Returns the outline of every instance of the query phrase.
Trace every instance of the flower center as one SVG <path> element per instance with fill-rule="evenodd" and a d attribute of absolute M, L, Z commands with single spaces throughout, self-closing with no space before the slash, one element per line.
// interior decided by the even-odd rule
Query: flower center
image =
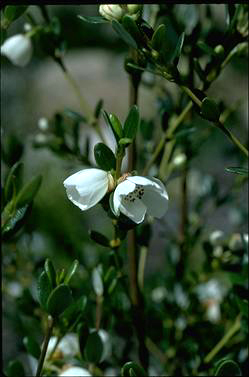
<path fill-rule="evenodd" d="M 135 190 L 124 197 L 124 201 L 127 202 L 133 202 L 137 199 L 141 199 L 143 197 L 144 193 L 144 189 L 142 185 L 136 185 Z"/>

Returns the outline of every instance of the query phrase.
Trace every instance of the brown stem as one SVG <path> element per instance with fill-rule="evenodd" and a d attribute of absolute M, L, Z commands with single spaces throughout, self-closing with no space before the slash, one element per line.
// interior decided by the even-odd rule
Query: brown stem
<path fill-rule="evenodd" d="M 53 325 L 53 318 L 50 316 L 48 316 L 48 320 L 46 332 L 45 337 L 42 348 L 40 356 L 38 363 L 37 371 L 36 373 L 36 377 L 39 377 L 41 374 L 45 358 L 49 341 L 52 333 Z"/>

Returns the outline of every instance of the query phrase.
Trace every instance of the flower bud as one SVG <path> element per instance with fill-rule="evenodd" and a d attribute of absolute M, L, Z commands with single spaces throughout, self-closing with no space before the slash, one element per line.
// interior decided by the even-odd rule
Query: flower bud
<path fill-rule="evenodd" d="M 124 15 L 125 11 L 120 5 L 116 4 L 101 4 L 99 8 L 99 13 L 105 18 L 110 21 L 115 20 L 120 21 L 123 15 Z"/>
<path fill-rule="evenodd" d="M 38 128 L 42 131 L 47 131 L 48 129 L 48 122 L 47 118 L 43 117 L 39 119 L 38 122 Z"/>
<path fill-rule="evenodd" d="M 141 4 L 127 4 L 127 9 L 128 13 L 134 20 L 138 19 L 138 16 L 139 18 L 141 12 L 142 6 Z"/>
<path fill-rule="evenodd" d="M 5 40 L 5 41 L 1 47 L 1 54 L 4 55 L 15 65 L 23 67 L 28 64 L 32 56 L 33 50 L 32 44 L 30 38 L 22 34 L 17 34 Z"/>

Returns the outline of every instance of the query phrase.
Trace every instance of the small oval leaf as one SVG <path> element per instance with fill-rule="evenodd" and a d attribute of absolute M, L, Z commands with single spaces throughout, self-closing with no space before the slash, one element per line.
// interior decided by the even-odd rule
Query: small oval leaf
<path fill-rule="evenodd" d="M 64 284 L 69 284 L 69 283 L 71 279 L 75 273 L 77 269 L 79 264 L 78 260 L 74 260 L 74 261 L 69 268 L 64 280 Z"/>
<path fill-rule="evenodd" d="M 51 284 L 47 274 L 46 271 L 43 271 L 40 276 L 38 280 L 37 290 L 38 292 L 38 298 L 41 305 L 43 309 L 47 311 L 47 301 L 50 294 L 52 290 Z"/>
<path fill-rule="evenodd" d="M 56 287 L 56 273 L 53 265 L 50 259 L 47 258 L 45 262 L 45 263 L 44 267 L 48 277 L 50 281 L 51 287 L 54 288 Z"/>
<path fill-rule="evenodd" d="M 39 359 L 41 350 L 39 345 L 31 336 L 27 336 L 23 339 L 23 343 L 26 348 L 28 353 L 37 359 Z"/>
<path fill-rule="evenodd" d="M 73 298 L 72 297 L 71 292 L 68 286 L 64 284 L 60 284 L 62 285 L 57 286 L 51 293 L 47 301 L 47 305 L 48 311 L 53 317 L 57 317 L 73 302 Z"/>
<path fill-rule="evenodd" d="M 19 208 L 24 206 L 28 204 L 33 200 L 39 189 L 42 181 L 42 176 L 40 175 L 38 175 L 32 179 L 23 187 L 17 196 L 16 201 L 16 207 Z"/>
<path fill-rule="evenodd" d="M 202 117 L 208 120 L 213 122 L 217 122 L 219 119 L 220 115 L 220 111 L 218 106 L 215 101 L 207 97 L 205 98 L 204 98 L 202 102 L 201 109 L 200 113 Z"/>
<path fill-rule="evenodd" d="M 91 23 L 94 24 L 108 23 L 110 21 L 108 21 L 104 18 L 100 16 L 86 16 L 78 15 L 78 18 L 85 22 Z"/>
<path fill-rule="evenodd" d="M 87 339 L 86 346 L 85 344 L 84 354 L 87 360 L 88 361 L 94 363 L 99 363 L 101 359 L 103 351 L 103 345 L 102 340 L 100 336 L 97 331 L 92 331 L 94 332 L 90 333 Z"/>
<path fill-rule="evenodd" d="M 129 46 L 135 49 L 137 49 L 137 44 L 133 37 L 129 34 L 126 30 L 118 21 L 114 20 L 112 20 L 112 26 L 113 28 L 122 40 Z"/>
<path fill-rule="evenodd" d="M 139 122 L 139 111 L 137 106 L 135 105 L 133 105 L 130 110 L 128 115 L 125 121 L 124 128 L 124 137 L 129 139 L 133 139 L 135 136 L 138 128 Z"/>
<path fill-rule="evenodd" d="M 99 168 L 100 168 L 106 171 L 111 171 L 109 170 L 115 169 L 116 165 L 116 159 L 113 153 L 109 147 L 102 143 L 99 143 L 95 145 L 94 150 L 94 154 L 96 162 Z"/>
<path fill-rule="evenodd" d="M 92 230 L 90 230 L 89 233 L 90 238 L 97 243 L 103 246 L 108 247 L 110 242 L 108 238 L 99 232 Z"/>

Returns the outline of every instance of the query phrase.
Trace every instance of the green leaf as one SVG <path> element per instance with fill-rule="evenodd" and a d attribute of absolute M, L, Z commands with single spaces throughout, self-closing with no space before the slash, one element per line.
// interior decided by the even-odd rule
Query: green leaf
<path fill-rule="evenodd" d="M 43 271 L 40 276 L 38 280 L 37 287 L 38 295 L 38 299 L 42 308 L 47 311 L 47 304 L 48 298 L 50 295 L 52 291 L 52 289 L 50 281 L 46 272 L 47 271 Z"/>
<path fill-rule="evenodd" d="M 172 139 L 180 139 L 184 137 L 184 138 L 189 135 L 196 131 L 198 129 L 195 127 L 192 127 L 188 128 L 180 130 L 173 134 Z"/>
<path fill-rule="evenodd" d="M 143 36 L 138 28 L 136 23 L 131 16 L 127 15 L 124 15 L 122 19 L 122 24 L 123 26 L 134 39 L 138 44 L 144 44 Z"/>
<path fill-rule="evenodd" d="M 8 203 L 3 212 L 2 221 L 4 224 L 1 229 L 3 235 L 12 234 L 16 233 L 21 227 L 24 223 L 30 212 L 31 206 L 26 205 L 16 210 L 11 216 L 7 213 L 8 211 L 9 204 L 12 204 L 12 201 Z M 6 216 L 7 219 L 5 223 L 4 218 Z"/>
<path fill-rule="evenodd" d="M 177 44 L 172 56 L 171 61 L 172 59 L 177 66 L 181 53 L 182 49 L 184 43 L 185 33 L 183 32 L 180 36 L 178 40 Z"/>
<path fill-rule="evenodd" d="M 16 207 L 19 208 L 31 203 L 32 199 L 33 200 L 39 189 L 42 181 L 42 176 L 40 175 L 38 175 L 32 179 L 24 186 L 18 194 L 16 200 Z"/>
<path fill-rule="evenodd" d="M 135 105 L 134 104 L 131 108 L 127 117 L 124 124 L 124 137 L 129 139 L 133 139 L 136 135 L 139 123 L 139 111 L 137 106 Z"/>
<path fill-rule="evenodd" d="M 94 154 L 96 162 L 99 168 L 105 170 L 105 171 L 109 171 L 116 168 L 116 159 L 113 153 L 109 147 L 102 143 L 97 143 L 94 148 Z"/>
<path fill-rule="evenodd" d="M 237 174 L 241 175 L 248 176 L 248 170 L 247 168 L 239 167 L 229 167 L 224 169 L 226 170 L 226 171 Z"/>
<path fill-rule="evenodd" d="M 6 373 L 8 377 L 25 377 L 25 372 L 24 368 L 22 364 L 19 360 L 13 360 L 9 362 L 7 367 L 6 369 Z"/>
<path fill-rule="evenodd" d="M 47 305 L 48 311 L 53 317 L 57 317 L 73 302 L 73 298 L 72 297 L 71 292 L 68 286 L 64 284 L 60 284 L 62 285 L 57 286 L 51 293 L 48 298 Z"/>
<path fill-rule="evenodd" d="M 89 233 L 90 238 L 97 243 L 103 246 L 108 247 L 110 246 L 110 242 L 108 238 L 102 234 L 96 231 L 92 230 L 90 230 Z"/>
<path fill-rule="evenodd" d="M 129 34 L 126 30 L 118 21 L 114 20 L 111 21 L 112 25 L 113 29 L 114 29 L 122 40 L 131 47 L 135 49 L 137 49 L 137 44 L 133 37 Z"/>
<path fill-rule="evenodd" d="M 41 350 L 39 345 L 31 336 L 27 336 L 23 339 L 23 343 L 27 350 L 27 352 L 37 359 L 39 359 Z"/>
<path fill-rule="evenodd" d="M 78 330 L 79 342 L 79 346 L 82 357 L 84 357 L 84 352 L 87 341 L 89 334 L 89 329 L 86 323 L 84 321 L 80 326 Z"/>
<path fill-rule="evenodd" d="M 4 186 L 4 197 L 6 202 L 9 201 L 14 193 L 16 194 L 20 185 L 21 178 L 23 171 L 23 163 L 19 161 L 12 166 L 7 177 L 6 182 Z"/>
<path fill-rule="evenodd" d="M 111 127 L 113 133 L 118 144 L 119 139 L 121 138 L 123 133 L 122 126 L 118 118 L 113 114 L 111 113 L 109 116 L 108 113 L 105 111 L 103 111 L 103 115 L 107 124 Z"/>
<path fill-rule="evenodd" d="M 232 360 L 227 359 L 225 360 L 221 360 L 217 366 L 215 371 L 214 374 L 216 376 L 242 376 L 242 374 L 239 366 L 236 362 Z"/>
<path fill-rule="evenodd" d="M 109 21 L 104 18 L 100 16 L 86 16 L 78 15 L 77 17 L 83 21 L 86 22 L 94 24 L 109 23 Z"/>
<path fill-rule="evenodd" d="M 96 364 L 100 362 L 102 356 L 103 350 L 103 345 L 102 340 L 100 336 L 97 331 L 92 331 L 94 332 L 90 333 L 87 339 L 86 346 L 85 344 L 84 354 L 88 362 L 91 362 Z"/>
<path fill-rule="evenodd" d="M 79 263 L 79 261 L 78 260 L 74 260 L 70 267 L 69 268 L 66 275 L 64 280 L 64 284 L 69 284 L 69 283 L 71 279 L 75 273 L 78 267 Z"/>
<path fill-rule="evenodd" d="M 147 376 L 147 375 L 144 369 L 139 365 L 138 364 L 131 361 L 124 364 L 121 370 L 121 376 L 133 376 L 131 375 L 140 376 Z M 131 369 L 132 371 L 132 372 L 130 371 Z M 134 374 L 131 374 L 132 373 Z"/>
<path fill-rule="evenodd" d="M 55 288 L 56 286 L 56 273 L 53 265 L 50 259 L 47 258 L 45 262 L 45 266 L 44 267 L 50 282 L 52 288 Z"/>
<path fill-rule="evenodd" d="M 152 41 L 151 41 L 153 49 L 159 52 L 159 56 L 161 60 L 162 63 L 165 64 L 169 63 L 172 57 L 173 52 L 174 52 L 176 43 L 173 50 L 172 47 L 168 33 L 169 32 L 164 24 L 160 24 L 154 33 L 152 37 Z"/>
<path fill-rule="evenodd" d="M 236 301 L 241 313 L 247 318 L 248 318 L 248 300 L 244 299 L 243 300 L 236 296 Z"/>
<path fill-rule="evenodd" d="M 160 52 L 164 43 L 164 41 L 167 37 L 166 25 L 162 24 L 158 26 L 154 33 L 152 37 L 151 44 L 152 44 L 152 48 L 159 52 Z"/>
<path fill-rule="evenodd" d="M 200 113 L 203 118 L 213 122 L 217 122 L 219 119 L 220 115 L 220 111 L 218 106 L 215 101 L 207 97 L 203 99 L 201 107 Z"/>
<path fill-rule="evenodd" d="M 14 21 L 18 18 L 25 12 L 28 7 L 29 6 L 21 5 L 16 6 L 12 5 L 9 5 L 5 7 L 4 12 L 4 19 L 7 21 L 8 25 Z"/>
<path fill-rule="evenodd" d="M 102 107 L 103 107 L 103 101 L 104 103 L 103 99 L 101 99 L 97 102 L 94 112 L 95 118 L 98 119 L 100 115 Z"/>

